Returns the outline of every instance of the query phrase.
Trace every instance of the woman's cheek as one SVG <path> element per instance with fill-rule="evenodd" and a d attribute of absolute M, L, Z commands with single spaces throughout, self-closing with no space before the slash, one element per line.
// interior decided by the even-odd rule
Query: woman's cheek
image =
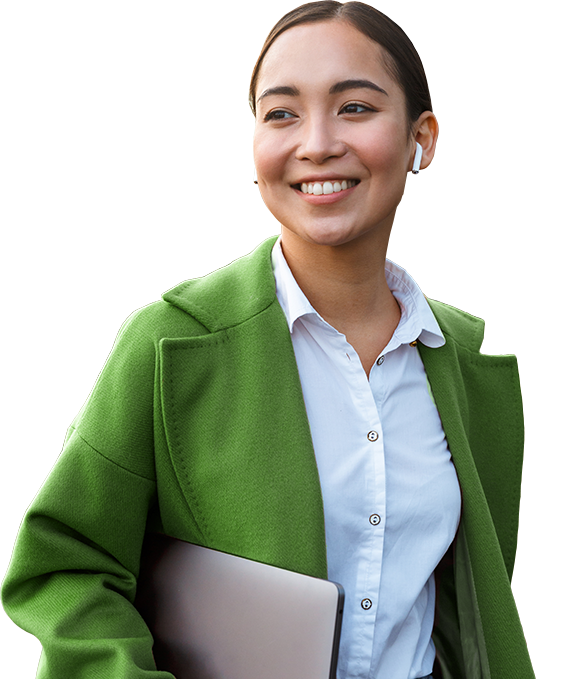
<path fill-rule="evenodd" d="M 369 156 L 367 163 L 373 170 L 374 173 L 382 174 L 384 177 L 388 174 L 392 176 L 400 170 L 403 174 L 405 170 L 405 144 L 399 144 L 397 139 L 390 135 L 383 135 L 373 139 L 371 144 L 366 148 L 366 152 Z"/>
<path fill-rule="evenodd" d="M 285 168 L 285 160 L 281 140 L 274 135 L 265 134 L 254 141 L 254 160 L 257 171 L 258 178 L 266 182 L 271 182 L 280 180 L 284 174 Z"/>

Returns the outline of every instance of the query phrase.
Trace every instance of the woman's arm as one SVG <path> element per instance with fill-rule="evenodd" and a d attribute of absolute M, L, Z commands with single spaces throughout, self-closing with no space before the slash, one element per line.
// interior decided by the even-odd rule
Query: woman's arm
<path fill-rule="evenodd" d="M 149 511 L 155 501 L 155 476 L 153 468 L 153 387 L 155 352 L 149 329 L 141 318 L 150 312 L 140 313 L 124 326 L 91 396 L 69 431 L 59 460 L 25 516 L 3 586 L 2 597 L 6 611 L 19 626 L 37 636 L 44 646 L 37 677 L 43 679 L 106 677 L 132 679 L 170 679 L 172 675 L 156 670 L 151 650 L 152 638 L 146 625 L 133 606 L 143 538 Z"/>

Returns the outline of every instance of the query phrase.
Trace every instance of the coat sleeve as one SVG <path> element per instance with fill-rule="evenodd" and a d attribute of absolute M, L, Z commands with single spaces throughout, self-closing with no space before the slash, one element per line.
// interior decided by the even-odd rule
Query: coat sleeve
<path fill-rule="evenodd" d="M 37 679 L 84 679 L 108 677 L 114 679 L 174 679 L 170 673 L 156 670 L 152 652 L 152 638 L 146 625 L 133 605 L 144 533 L 149 512 L 155 501 L 156 489 L 153 456 L 153 392 L 156 358 L 152 329 L 153 314 L 148 307 L 125 324 L 89 399 L 68 432 L 63 450 L 54 468 L 24 518 L 2 590 L 2 598 L 6 612 L 19 626 L 38 637 L 43 647 Z"/>

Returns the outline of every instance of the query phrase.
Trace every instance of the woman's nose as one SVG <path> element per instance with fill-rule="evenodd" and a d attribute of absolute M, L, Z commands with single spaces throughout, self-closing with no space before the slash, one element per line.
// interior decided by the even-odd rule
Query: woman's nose
<path fill-rule="evenodd" d="M 330 158 L 340 157 L 346 153 L 346 145 L 339 137 L 337 133 L 337 125 L 333 122 L 320 117 L 314 119 L 308 119 L 301 128 L 301 136 L 296 155 L 297 160 L 309 160 L 316 164 L 321 164 Z"/>

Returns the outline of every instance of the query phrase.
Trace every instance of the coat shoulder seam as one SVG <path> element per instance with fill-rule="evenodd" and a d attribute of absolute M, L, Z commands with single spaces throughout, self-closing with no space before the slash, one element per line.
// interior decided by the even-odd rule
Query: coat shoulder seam
<path fill-rule="evenodd" d="M 143 480 L 153 483 L 155 482 L 155 479 L 145 476 L 133 470 L 128 468 L 121 464 L 113 460 L 90 444 L 81 434 L 74 426 L 72 434 L 73 433 L 79 437 L 85 445 L 102 458 L 120 469 L 133 475 Z"/>

